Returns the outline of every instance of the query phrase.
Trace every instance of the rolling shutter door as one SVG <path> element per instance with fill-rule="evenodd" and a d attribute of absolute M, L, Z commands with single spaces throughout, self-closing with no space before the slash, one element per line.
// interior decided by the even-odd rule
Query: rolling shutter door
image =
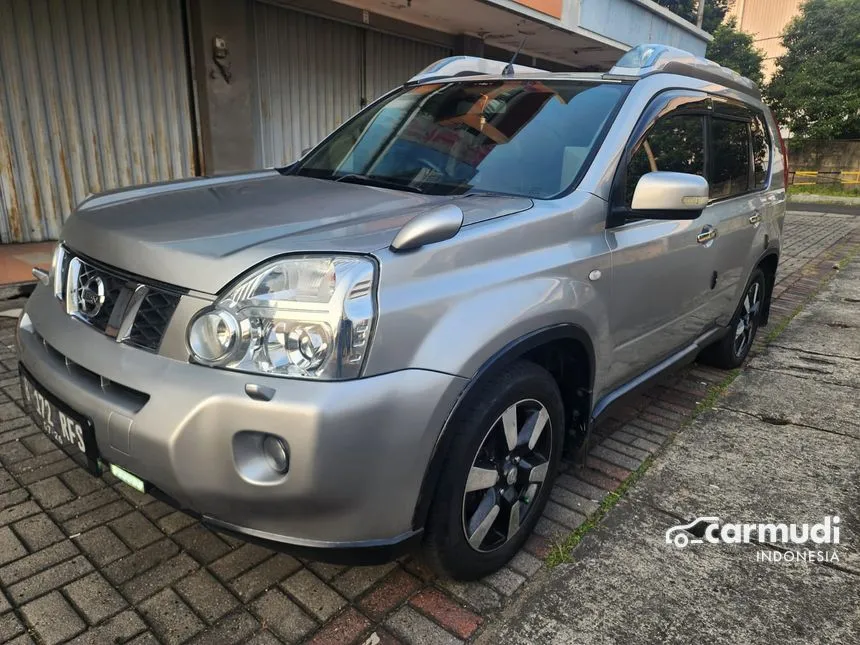
<path fill-rule="evenodd" d="M 180 0 L 0 0 L 0 233 L 3 243 L 58 239 L 64 218 L 89 194 L 124 186 L 187 177 L 195 174 L 195 151 Z"/>

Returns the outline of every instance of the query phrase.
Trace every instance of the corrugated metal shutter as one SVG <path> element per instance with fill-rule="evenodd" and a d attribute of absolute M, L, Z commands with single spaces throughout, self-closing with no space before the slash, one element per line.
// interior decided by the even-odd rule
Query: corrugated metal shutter
<path fill-rule="evenodd" d="M 450 49 L 368 30 L 366 44 L 366 68 L 367 98 L 369 102 L 404 83 L 417 73 L 436 61 L 451 55 Z"/>
<path fill-rule="evenodd" d="M 307 148 L 315 144 L 361 108 L 362 58 L 361 54 L 362 32 L 359 28 L 258 2 L 255 6 L 260 132 L 260 143 L 263 166 L 277 166 L 292 162 Z"/>
<path fill-rule="evenodd" d="M 190 176 L 194 173 L 194 149 L 180 0 L 0 0 L 0 228 L 3 243 L 57 239 L 64 217 L 89 194 L 123 186 Z"/>

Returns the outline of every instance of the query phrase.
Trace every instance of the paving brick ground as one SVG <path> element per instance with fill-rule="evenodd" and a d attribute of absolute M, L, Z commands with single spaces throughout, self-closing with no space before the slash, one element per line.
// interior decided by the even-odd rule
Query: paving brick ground
<path fill-rule="evenodd" d="M 725 379 L 726 373 L 697 365 L 670 376 L 600 425 L 594 445 L 582 466 L 566 462 L 546 511 L 525 549 L 502 571 L 482 581 L 466 584 L 437 579 L 415 558 L 377 567 L 342 567 L 296 559 L 208 531 L 191 518 L 109 477 L 95 480 L 57 450 L 23 415 L 13 343 L 14 320 L 0 323 L 0 643 L 103 643 L 162 644 L 298 643 L 331 644 L 456 643 L 471 640 L 540 568 L 554 540 L 561 540 L 595 512 L 600 501 L 681 428 L 710 388 Z M 778 275 L 771 322 L 775 327 L 803 303 L 843 258 L 860 247 L 860 216 L 792 212 L 786 220 L 784 257 Z"/>

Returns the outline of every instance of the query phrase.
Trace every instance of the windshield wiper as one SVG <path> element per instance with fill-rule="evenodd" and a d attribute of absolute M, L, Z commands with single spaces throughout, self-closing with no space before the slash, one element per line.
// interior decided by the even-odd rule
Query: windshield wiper
<path fill-rule="evenodd" d="M 331 177 L 335 182 L 345 182 L 400 190 L 422 194 L 426 192 L 422 188 L 406 183 L 391 180 L 374 176 L 352 173 L 335 178 Z"/>

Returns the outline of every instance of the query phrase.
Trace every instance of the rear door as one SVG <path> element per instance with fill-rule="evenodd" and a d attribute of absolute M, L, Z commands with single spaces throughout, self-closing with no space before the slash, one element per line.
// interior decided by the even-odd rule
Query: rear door
<path fill-rule="evenodd" d="M 707 209 L 696 220 L 668 220 L 646 219 L 630 220 L 607 229 L 607 241 L 612 252 L 612 284 L 610 330 L 614 347 L 608 382 L 614 385 L 624 383 L 691 342 L 713 324 L 711 283 L 715 260 L 714 241 L 699 242 L 699 233 L 710 231 L 716 222 Z M 635 187 L 642 175 L 653 171 L 671 171 L 706 175 L 706 129 L 709 100 L 705 94 L 674 91 L 662 94 L 651 104 L 634 134 L 615 182 L 612 199 L 613 208 L 629 209 Z"/>

